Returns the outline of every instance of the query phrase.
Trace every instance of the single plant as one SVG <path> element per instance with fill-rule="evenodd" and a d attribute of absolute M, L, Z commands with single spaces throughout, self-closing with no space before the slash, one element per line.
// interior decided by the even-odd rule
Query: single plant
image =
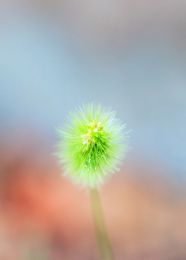
<path fill-rule="evenodd" d="M 62 128 L 58 129 L 60 136 L 60 141 L 58 145 L 58 152 L 57 154 L 60 162 L 63 166 L 64 174 L 77 183 L 89 187 L 95 227 L 99 249 L 100 255 L 100 259 L 105 260 L 113 259 L 113 256 L 106 231 L 105 224 L 102 212 L 101 205 L 97 188 L 113 173 L 118 170 L 118 164 L 122 161 L 128 149 L 128 145 L 124 142 L 128 136 L 124 133 L 125 126 L 115 117 L 115 113 L 110 108 L 106 109 L 100 105 L 94 105 L 93 103 L 79 108 L 73 113 L 70 113 L 67 124 Z"/>

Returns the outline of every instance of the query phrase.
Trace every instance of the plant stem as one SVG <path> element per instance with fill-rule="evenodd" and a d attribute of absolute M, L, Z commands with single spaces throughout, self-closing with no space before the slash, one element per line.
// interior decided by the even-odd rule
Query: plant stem
<path fill-rule="evenodd" d="M 94 223 L 95 232 L 97 243 L 98 248 L 99 252 L 99 259 L 102 260 L 114 260 L 114 256 L 112 250 L 107 232 L 102 208 L 99 193 L 97 189 L 98 188 L 90 188 L 90 196 L 92 211 Z"/>

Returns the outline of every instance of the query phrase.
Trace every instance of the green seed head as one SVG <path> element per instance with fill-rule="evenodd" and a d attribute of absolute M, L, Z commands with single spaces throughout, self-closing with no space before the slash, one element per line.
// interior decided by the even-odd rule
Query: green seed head
<path fill-rule="evenodd" d="M 60 135 L 60 141 L 58 147 L 58 153 L 57 153 L 59 160 L 63 165 L 64 169 L 64 174 L 71 178 L 74 181 L 90 187 L 95 187 L 104 182 L 105 178 L 115 171 L 118 170 L 117 165 L 123 158 L 127 150 L 127 145 L 124 143 L 126 136 L 123 130 L 126 126 L 121 124 L 119 120 L 115 118 L 115 113 L 109 109 L 105 109 L 101 105 L 95 106 L 93 103 L 82 108 L 77 109 L 75 113 L 70 113 L 70 117 L 67 124 L 63 129 L 59 129 L 58 131 Z"/>

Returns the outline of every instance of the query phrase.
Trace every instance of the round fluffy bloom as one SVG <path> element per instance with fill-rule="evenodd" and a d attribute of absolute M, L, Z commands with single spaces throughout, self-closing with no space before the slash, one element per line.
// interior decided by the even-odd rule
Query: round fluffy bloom
<path fill-rule="evenodd" d="M 126 125 L 121 124 L 119 120 L 115 118 L 115 113 L 109 109 L 104 109 L 101 105 L 95 106 L 94 104 L 90 104 L 81 108 L 77 109 L 74 113 L 70 113 L 68 124 L 63 128 L 58 130 L 60 137 L 60 141 L 58 147 L 58 157 L 64 168 L 64 174 L 76 182 L 92 187 L 96 187 L 104 181 L 106 177 L 115 171 L 118 170 L 117 165 L 123 158 L 127 150 L 127 146 L 124 142 L 126 138 L 126 135 L 123 130 Z"/>

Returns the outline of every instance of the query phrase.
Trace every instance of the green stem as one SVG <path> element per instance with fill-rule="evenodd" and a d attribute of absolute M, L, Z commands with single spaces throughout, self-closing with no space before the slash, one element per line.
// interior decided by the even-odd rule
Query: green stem
<path fill-rule="evenodd" d="M 107 232 L 102 208 L 99 194 L 97 188 L 90 188 L 90 196 L 92 211 L 94 223 L 96 239 L 99 252 L 99 259 L 102 260 L 114 260 L 114 256 L 112 250 L 109 240 Z"/>

